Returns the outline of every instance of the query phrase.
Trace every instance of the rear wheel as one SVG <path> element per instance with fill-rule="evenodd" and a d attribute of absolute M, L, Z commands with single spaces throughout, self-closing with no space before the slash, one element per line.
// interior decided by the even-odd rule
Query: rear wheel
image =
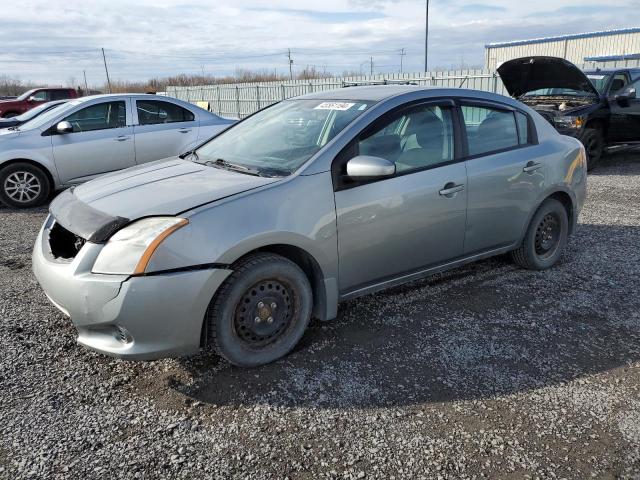
<path fill-rule="evenodd" d="M 604 139 L 602 131 L 600 129 L 592 128 L 586 128 L 581 135 L 580 140 L 584 145 L 587 157 L 587 171 L 592 169 L 599 163 L 604 152 Z"/>
<path fill-rule="evenodd" d="M 0 200 L 10 206 L 17 208 L 26 208 L 38 206 L 44 203 L 48 198 L 51 190 L 51 186 L 48 177 L 42 169 L 29 163 L 19 162 L 0 169 Z"/>
<path fill-rule="evenodd" d="M 305 274 L 296 264 L 281 256 L 268 253 L 259 253 L 247 257 L 236 265 L 233 272 L 224 283 L 210 304 L 206 316 L 208 340 L 220 355 L 233 364 L 245 367 L 254 367 L 275 361 L 290 352 L 301 338 L 310 320 L 312 308 L 312 293 L 310 284 Z"/>
<path fill-rule="evenodd" d="M 568 234 L 569 225 L 567 212 L 563 204 L 554 199 L 546 199 L 533 216 L 522 243 L 518 249 L 512 252 L 512 256 L 515 262 L 522 267 L 535 270 L 543 270 L 551 267 L 559 260 L 566 245 Z"/>

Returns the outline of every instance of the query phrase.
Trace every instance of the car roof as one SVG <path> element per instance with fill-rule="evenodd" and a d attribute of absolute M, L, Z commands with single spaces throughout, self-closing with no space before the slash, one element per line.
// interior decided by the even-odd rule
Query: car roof
<path fill-rule="evenodd" d="M 418 90 L 427 90 L 433 87 L 429 87 L 410 85 L 369 85 L 367 86 L 352 86 L 312 93 L 303 95 L 295 98 L 312 99 L 350 100 L 358 100 L 379 101 L 401 94 Z"/>
<path fill-rule="evenodd" d="M 497 101 L 514 106 L 521 105 L 511 98 L 500 94 L 485 91 L 451 87 L 437 87 L 410 85 L 376 85 L 374 86 L 358 86 L 341 88 L 319 92 L 311 93 L 289 99 L 287 100 L 310 99 L 344 101 L 344 100 L 381 102 L 390 98 L 413 94 L 420 92 L 423 98 L 431 98 L 454 97 L 471 98 Z"/>
<path fill-rule="evenodd" d="M 621 71 L 628 71 L 634 74 L 640 74 L 640 68 L 629 68 L 621 67 L 619 68 L 606 68 L 598 69 L 594 68 L 590 69 L 585 69 L 583 70 L 585 74 L 599 74 L 597 73 L 609 74 Z"/>

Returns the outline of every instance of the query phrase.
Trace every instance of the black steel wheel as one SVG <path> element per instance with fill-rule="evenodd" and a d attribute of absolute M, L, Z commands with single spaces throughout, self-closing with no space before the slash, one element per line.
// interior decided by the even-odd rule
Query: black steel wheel
<path fill-rule="evenodd" d="M 258 253 L 247 256 L 232 267 L 233 272 L 225 281 L 210 303 L 206 317 L 206 334 L 208 343 L 214 346 L 217 352 L 231 363 L 239 366 L 250 367 L 258 366 L 274 361 L 290 352 L 301 338 L 310 320 L 313 301 L 310 283 L 304 272 L 293 262 L 279 255 L 268 253 Z"/>
<path fill-rule="evenodd" d="M 592 128 L 586 128 L 581 135 L 580 140 L 583 144 L 585 148 L 587 159 L 587 171 L 592 169 L 599 163 L 604 152 L 604 139 L 601 130 Z"/>
<path fill-rule="evenodd" d="M 569 220 L 567 211 L 561 202 L 551 197 L 542 203 L 531 220 L 520 247 L 511 253 L 516 264 L 528 269 L 540 270 L 550 268 L 559 260 L 566 245 L 569 228 Z"/>
<path fill-rule="evenodd" d="M 548 258 L 553 255 L 559 244 L 561 229 L 560 220 L 554 211 L 544 216 L 536 228 L 535 241 L 534 245 L 536 254 L 543 259 Z"/>
<path fill-rule="evenodd" d="M 247 289 L 236 309 L 234 319 L 234 326 L 237 336 L 250 348 L 259 349 L 277 340 L 292 325 L 295 314 L 295 306 L 294 289 L 283 281 L 275 279 L 268 279 L 258 283 Z"/>

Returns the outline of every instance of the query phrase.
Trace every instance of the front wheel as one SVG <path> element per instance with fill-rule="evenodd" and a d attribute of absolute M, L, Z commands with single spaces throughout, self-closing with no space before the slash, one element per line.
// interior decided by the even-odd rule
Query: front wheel
<path fill-rule="evenodd" d="M 247 257 L 236 265 L 233 272 L 224 283 L 209 305 L 206 316 L 207 337 L 218 353 L 232 364 L 244 367 L 254 367 L 275 361 L 290 352 L 301 338 L 310 320 L 313 300 L 311 286 L 304 272 L 293 262 L 281 256 L 269 253 L 258 253 Z"/>
<path fill-rule="evenodd" d="M 29 163 L 19 162 L 0 169 L 0 201 L 14 208 L 24 208 L 35 207 L 43 204 L 48 198 L 51 190 L 51 186 L 48 177 L 42 169 Z"/>
<path fill-rule="evenodd" d="M 592 170 L 600 161 L 604 152 L 604 139 L 602 131 L 600 129 L 586 128 L 580 137 L 580 141 L 584 145 L 587 157 L 587 170 Z"/>
<path fill-rule="evenodd" d="M 546 199 L 533 216 L 522 243 L 518 249 L 512 252 L 512 256 L 515 262 L 522 267 L 535 270 L 542 270 L 552 267 L 560 258 L 567 242 L 569 225 L 567 212 L 564 206 L 557 199 Z"/>

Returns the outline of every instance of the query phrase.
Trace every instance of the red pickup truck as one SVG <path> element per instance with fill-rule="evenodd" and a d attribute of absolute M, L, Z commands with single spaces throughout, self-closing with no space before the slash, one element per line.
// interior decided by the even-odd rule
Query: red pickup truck
<path fill-rule="evenodd" d="M 15 99 L 0 101 L 0 117 L 7 118 L 19 115 L 45 102 L 68 99 L 77 98 L 78 94 L 76 90 L 72 88 L 35 88 L 24 93 Z"/>

